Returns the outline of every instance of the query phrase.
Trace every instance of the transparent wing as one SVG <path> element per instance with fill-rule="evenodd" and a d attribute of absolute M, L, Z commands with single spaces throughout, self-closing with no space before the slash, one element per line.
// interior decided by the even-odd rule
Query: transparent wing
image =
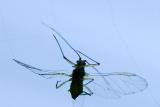
<path fill-rule="evenodd" d="M 146 89 L 148 85 L 147 81 L 143 78 L 135 74 L 124 72 L 113 72 L 115 73 L 99 74 L 90 74 L 87 76 L 92 77 L 93 77 L 95 81 L 93 82 L 92 87 L 94 88 L 93 93 L 94 93 L 99 96 L 106 98 L 118 98 L 125 95 L 135 94 L 136 93 L 141 92 Z M 98 78 L 98 77 L 102 77 L 103 78 Z"/>
<path fill-rule="evenodd" d="M 36 74 L 37 74 L 45 78 L 50 79 L 54 77 L 55 75 L 59 75 L 70 76 L 70 75 L 62 72 L 65 70 L 55 70 L 57 71 L 50 70 L 46 70 L 34 67 L 30 65 L 24 63 L 15 59 L 13 59 L 16 63 L 22 66 Z"/>

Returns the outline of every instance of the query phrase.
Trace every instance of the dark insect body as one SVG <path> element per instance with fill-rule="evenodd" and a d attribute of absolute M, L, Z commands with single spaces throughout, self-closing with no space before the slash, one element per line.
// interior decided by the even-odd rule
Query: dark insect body
<path fill-rule="evenodd" d="M 74 67 L 74 68 L 71 74 L 69 74 L 62 72 L 58 72 L 50 70 L 46 70 L 34 67 L 30 65 L 24 63 L 15 59 L 13 59 L 15 62 L 24 67 L 28 69 L 34 73 L 39 75 L 45 78 L 51 78 L 57 75 L 65 76 L 69 77 L 69 79 L 65 81 L 57 81 L 56 86 L 57 89 L 69 82 L 71 82 L 69 91 L 73 99 L 75 100 L 78 96 L 83 95 L 87 95 L 91 96 L 93 93 L 89 87 L 88 88 L 88 84 L 93 83 L 94 83 L 95 86 L 98 86 L 97 89 L 100 87 L 101 88 L 101 92 L 103 92 L 104 93 L 100 94 L 106 98 L 110 98 L 115 97 L 113 98 L 118 98 L 124 95 L 128 95 L 143 91 L 148 85 L 147 81 L 141 77 L 135 74 L 131 73 L 123 72 L 103 73 L 102 73 L 94 67 L 99 65 L 101 64 L 86 55 L 80 51 L 76 50 L 67 42 L 65 38 L 54 29 L 51 27 L 43 23 L 44 25 L 48 27 L 56 33 L 72 50 L 77 54 L 79 58 L 76 63 L 73 62 L 67 58 L 64 54 L 60 44 L 58 40 L 54 34 L 53 35 L 58 45 L 62 55 L 64 59 Z M 99 84 L 94 82 L 94 78 L 92 77 L 101 77 L 103 78 L 100 78 L 104 80 L 104 84 L 102 85 Z M 95 74 L 90 74 L 85 72 L 85 67 L 90 67 L 94 69 L 97 73 Z M 82 59 L 80 55 L 82 55 L 92 61 L 95 64 L 91 64 L 86 60 L 82 60 Z"/>
<path fill-rule="evenodd" d="M 84 93 L 83 90 L 83 82 L 85 74 L 84 68 L 85 64 L 85 61 L 78 61 L 77 66 L 73 71 L 72 74 L 72 81 L 70 86 L 70 90 L 69 90 L 73 99 L 76 99 L 80 94 Z"/>

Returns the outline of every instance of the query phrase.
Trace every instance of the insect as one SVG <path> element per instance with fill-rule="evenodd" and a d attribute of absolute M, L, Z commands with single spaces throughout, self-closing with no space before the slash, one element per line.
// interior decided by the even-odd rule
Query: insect
<path fill-rule="evenodd" d="M 147 81 L 143 78 L 135 74 L 131 73 L 123 72 L 103 73 L 102 73 L 96 68 L 95 67 L 100 65 L 100 63 L 94 60 L 85 54 L 78 50 L 75 50 L 67 41 L 63 36 L 54 29 L 51 27 L 43 23 L 44 25 L 48 27 L 52 30 L 75 52 L 79 58 L 76 62 L 76 63 L 73 62 L 65 56 L 61 46 L 56 36 L 53 33 L 53 36 L 55 39 L 57 43 L 61 53 L 64 59 L 65 60 L 72 65 L 74 69 L 73 70 L 71 74 L 68 74 L 63 72 L 59 72 L 47 70 L 42 69 L 34 67 L 30 65 L 24 63 L 18 60 L 14 59 L 13 60 L 20 65 L 30 70 L 34 73 L 46 78 L 52 78 L 53 76 L 60 75 L 69 77 L 69 79 L 63 82 L 59 81 L 56 82 L 56 87 L 57 89 L 69 82 L 71 82 L 70 87 L 68 91 L 70 92 L 71 96 L 74 100 L 81 95 L 86 95 L 90 96 L 94 94 L 94 92 L 90 89 L 88 85 L 90 84 L 94 84 L 94 86 L 98 87 L 97 90 L 100 89 L 102 90 L 98 90 L 103 93 L 100 95 L 101 96 L 106 98 L 110 98 L 114 97 L 118 98 L 124 95 L 127 95 L 137 93 L 143 91 L 148 85 Z M 95 69 L 96 73 L 86 73 L 85 70 L 86 67 L 91 67 L 94 71 Z M 96 83 L 96 77 L 100 77 L 103 80 L 104 84 Z M 80 57 L 83 56 L 94 62 L 93 64 L 90 63 L 86 60 L 84 60 Z"/>

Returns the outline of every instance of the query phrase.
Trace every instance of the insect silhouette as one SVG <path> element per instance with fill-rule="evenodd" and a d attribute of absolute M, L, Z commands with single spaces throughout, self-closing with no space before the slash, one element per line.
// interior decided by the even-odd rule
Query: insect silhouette
<path fill-rule="evenodd" d="M 72 98 L 75 100 L 78 96 L 82 95 L 86 95 L 90 96 L 94 94 L 94 92 L 90 89 L 88 85 L 90 84 L 94 84 L 95 90 L 98 90 L 96 94 L 102 97 L 107 98 L 118 98 L 124 95 L 128 95 L 140 92 L 144 90 L 145 90 L 148 85 L 147 81 L 143 78 L 135 74 L 126 72 L 120 72 L 106 73 L 102 73 L 95 67 L 100 65 L 100 63 L 91 58 L 85 54 L 78 50 L 75 50 L 60 33 L 59 34 L 56 30 L 44 23 L 41 24 L 43 24 L 52 30 L 69 46 L 77 55 L 79 59 L 76 62 L 76 63 L 73 62 L 65 56 L 61 46 L 56 36 L 53 33 L 53 36 L 55 39 L 57 43 L 61 53 L 64 59 L 65 60 L 72 65 L 74 69 L 73 70 L 71 74 L 68 74 L 64 72 L 53 71 L 51 70 L 46 70 L 34 67 L 30 65 L 24 63 L 18 60 L 14 59 L 13 60 L 20 65 L 28 69 L 34 73 L 39 75 L 45 78 L 52 78 L 57 75 L 60 75 L 69 77 L 69 79 L 65 81 L 57 81 L 56 83 L 56 87 L 57 89 L 69 82 L 71 82 L 70 87 L 68 91 L 70 92 Z M 92 69 L 96 71 L 96 73 L 86 73 L 85 70 L 86 67 L 89 67 L 94 68 Z M 96 81 L 96 77 L 100 77 L 104 83 L 102 84 L 97 81 L 97 83 L 94 81 Z M 87 61 L 88 60 L 83 60 L 81 57 L 81 55 L 95 63 L 92 64 Z M 102 93 L 100 95 L 98 92 L 98 91 Z"/>

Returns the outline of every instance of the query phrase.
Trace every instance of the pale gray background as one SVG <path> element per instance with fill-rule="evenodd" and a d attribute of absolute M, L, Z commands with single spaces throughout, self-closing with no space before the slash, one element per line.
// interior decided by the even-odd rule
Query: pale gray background
<path fill-rule="evenodd" d="M 11 60 L 13 57 L 29 64 L 42 68 L 53 69 L 65 69 L 71 72 L 72 70 L 71 66 L 62 59 L 60 52 L 54 39 L 52 36 L 52 31 L 41 24 L 42 21 L 50 25 L 56 29 L 77 49 L 81 50 L 101 63 L 99 70 L 103 72 L 130 72 L 138 74 L 144 77 L 149 82 L 149 88 L 143 92 L 135 95 L 127 96 L 117 100 L 108 100 L 99 98 L 95 96 L 85 98 L 85 107 L 144 107 L 158 107 L 158 102 L 160 102 L 160 94 L 159 92 L 160 88 L 159 84 L 160 78 L 160 48 L 159 50 L 160 42 L 160 4 L 159 0 L 113 0 L 109 1 L 105 0 L 0 0 L 0 68 L 1 66 L 0 75 L 0 106 L 3 107 L 71 107 L 72 103 L 70 95 L 67 91 L 62 88 L 58 90 L 55 89 L 55 80 L 47 80 L 38 76 L 16 64 Z M 76 57 L 74 53 L 70 53 L 69 48 L 64 48 L 66 55 L 72 59 L 76 60 Z M 62 41 L 63 47 L 67 46 Z"/>

